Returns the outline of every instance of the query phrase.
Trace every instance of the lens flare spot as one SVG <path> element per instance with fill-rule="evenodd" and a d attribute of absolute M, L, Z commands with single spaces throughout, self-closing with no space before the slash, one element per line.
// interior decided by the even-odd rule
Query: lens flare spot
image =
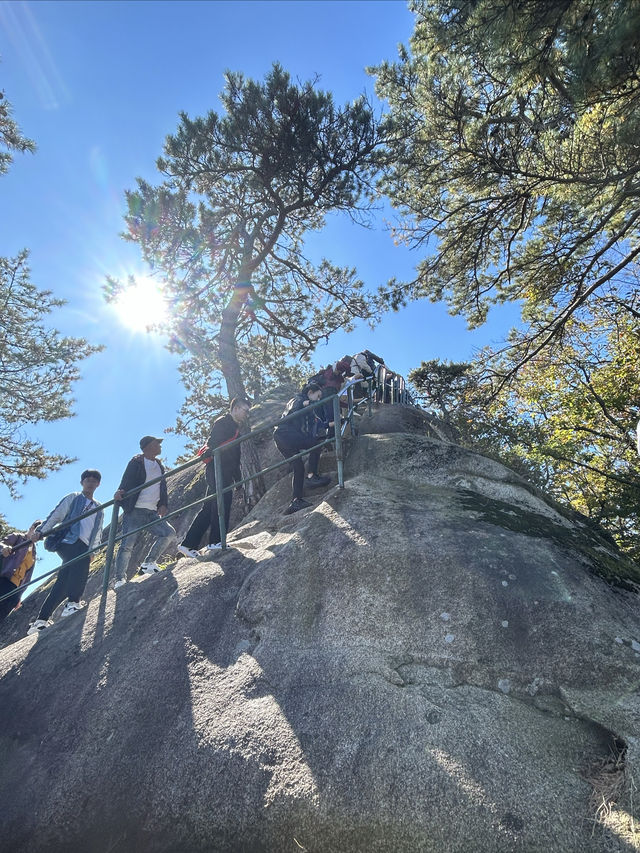
<path fill-rule="evenodd" d="M 119 321 L 129 329 L 136 332 L 146 332 L 160 325 L 168 318 L 168 304 L 158 283 L 152 279 L 142 278 L 136 280 L 135 284 L 130 286 L 123 290 L 114 303 L 114 307 Z"/>

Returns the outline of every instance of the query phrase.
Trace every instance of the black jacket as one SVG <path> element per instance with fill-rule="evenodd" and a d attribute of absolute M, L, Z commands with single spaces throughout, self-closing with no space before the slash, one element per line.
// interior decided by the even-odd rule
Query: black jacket
<path fill-rule="evenodd" d="M 218 417 L 214 422 L 207 444 L 211 451 L 235 439 L 240 435 L 239 428 L 230 413 Z M 220 457 L 223 479 L 223 488 L 241 480 L 240 466 L 241 452 L 241 444 L 221 451 Z M 211 486 L 215 486 L 215 474 L 213 460 L 206 465 L 206 481 Z"/>
<path fill-rule="evenodd" d="M 146 478 L 146 473 L 143 454 L 137 454 L 128 463 L 122 478 L 119 489 L 126 491 L 143 484 Z M 138 492 L 126 498 L 121 503 L 122 508 L 125 513 L 129 512 L 134 508 L 139 496 L 142 492 Z M 160 499 L 157 506 L 163 506 L 168 507 L 168 496 L 166 482 L 164 478 L 159 482 L 160 488 Z M 161 472 L 164 476 L 165 469 L 160 461 L 156 460 L 160 466 Z"/>
<path fill-rule="evenodd" d="M 277 426 L 274 431 L 274 436 L 288 443 L 296 443 L 301 438 L 315 438 L 321 423 L 318 416 L 322 407 L 315 407 L 314 409 L 308 410 L 302 415 Z M 287 404 L 281 417 L 284 418 L 296 412 L 306 408 L 304 404 L 308 399 L 306 395 L 300 394 L 290 400 Z"/>

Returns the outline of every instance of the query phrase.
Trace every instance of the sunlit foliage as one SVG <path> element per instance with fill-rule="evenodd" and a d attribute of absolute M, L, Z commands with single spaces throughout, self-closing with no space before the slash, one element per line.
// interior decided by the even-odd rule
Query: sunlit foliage
<path fill-rule="evenodd" d="M 43 479 L 51 472 L 72 461 L 70 457 L 49 452 L 40 441 L 28 436 L 25 428 L 29 425 L 66 418 L 72 415 L 72 386 L 79 377 L 78 362 L 99 349 L 80 338 L 64 337 L 49 325 L 49 314 L 65 302 L 48 291 L 39 289 L 31 282 L 27 251 L 23 250 L 14 257 L 0 257 L 0 482 L 8 488 L 12 496 L 16 496 L 18 484 L 31 477 Z M 13 118 L 10 105 L 3 95 L 0 101 L 0 174 L 6 173 L 15 153 L 35 150 L 35 143 L 23 136 Z"/>
<path fill-rule="evenodd" d="M 148 265 L 161 276 L 173 316 L 166 326 L 174 349 L 185 354 L 184 376 L 202 377 L 209 388 L 215 389 L 222 373 L 229 397 L 266 383 L 273 365 L 280 369 L 284 357 L 306 360 L 317 344 L 337 329 L 348 329 L 356 318 L 376 319 L 378 307 L 369 301 L 354 268 L 340 268 L 327 259 L 313 263 L 305 253 L 305 234 L 322 227 L 327 214 L 341 212 L 358 219 L 365 213 L 378 163 L 381 138 L 372 110 L 363 97 L 341 108 L 335 106 L 331 95 L 316 88 L 315 82 L 296 83 L 276 64 L 261 83 L 228 72 L 221 100 L 225 112 L 192 119 L 182 113 L 178 130 L 166 139 L 164 155 L 156 162 L 163 179 L 157 186 L 139 179 L 137 189 L 128 192 L 127 239 L 137 242 Z M 117 298 L 120 283 L 111 280 L 109 298 Z M 248 357 L 253 349 L 261 358 Z"/>

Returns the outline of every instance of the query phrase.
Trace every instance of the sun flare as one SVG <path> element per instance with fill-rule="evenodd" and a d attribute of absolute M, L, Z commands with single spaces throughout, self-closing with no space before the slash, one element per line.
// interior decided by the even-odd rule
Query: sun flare
<path fill-rule="evenodd" d="M 146 278 L 141 278 L 136 280 L 135 284 L 125 289 L 114 303 L 116 314 L 120 322 L 132 331 L 139 332 L 146 332 L 149 328 L 165 321 L 168 315 L 168 305 L 158 283 L 152 279 Z"/>

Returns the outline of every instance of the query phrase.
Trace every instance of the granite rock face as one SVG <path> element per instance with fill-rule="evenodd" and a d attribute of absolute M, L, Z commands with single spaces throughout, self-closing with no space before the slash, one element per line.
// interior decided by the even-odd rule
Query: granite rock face
<path fill-rule="evenodd" d="M 288 477 L 278 480 L 230 538 L 230 549 L 214 558 L 179 561 L 172 570 L 131 583 L 43 633 L 12 644 L 0 653 L 1 756 L 0 793 L 4 807 L 3 844 L 11 851 L 211 851 L 353 853 L 412 851 L 589 851 L 633 851 L 631 791 L 640 789 L 640 604 L 637 594 L 602 579 L 634 578 L 638 568 L 626 563 L 606 537 L 578 516 L 569 516 L 499 463 L 428 436 L 428 422 L 413 410 L 384 406 L 370 422 L 364 417 L 346 462 L 345 490 L 332 486 L 312 497 L 313 507 L 292 516 L 281 515 L 289 499 Z M 594 783 L 610 766 L 616 756 L 616 820 L 593 824 Z M 321 467 L 331 472 L 334 458 L 326 453 Z"/>

